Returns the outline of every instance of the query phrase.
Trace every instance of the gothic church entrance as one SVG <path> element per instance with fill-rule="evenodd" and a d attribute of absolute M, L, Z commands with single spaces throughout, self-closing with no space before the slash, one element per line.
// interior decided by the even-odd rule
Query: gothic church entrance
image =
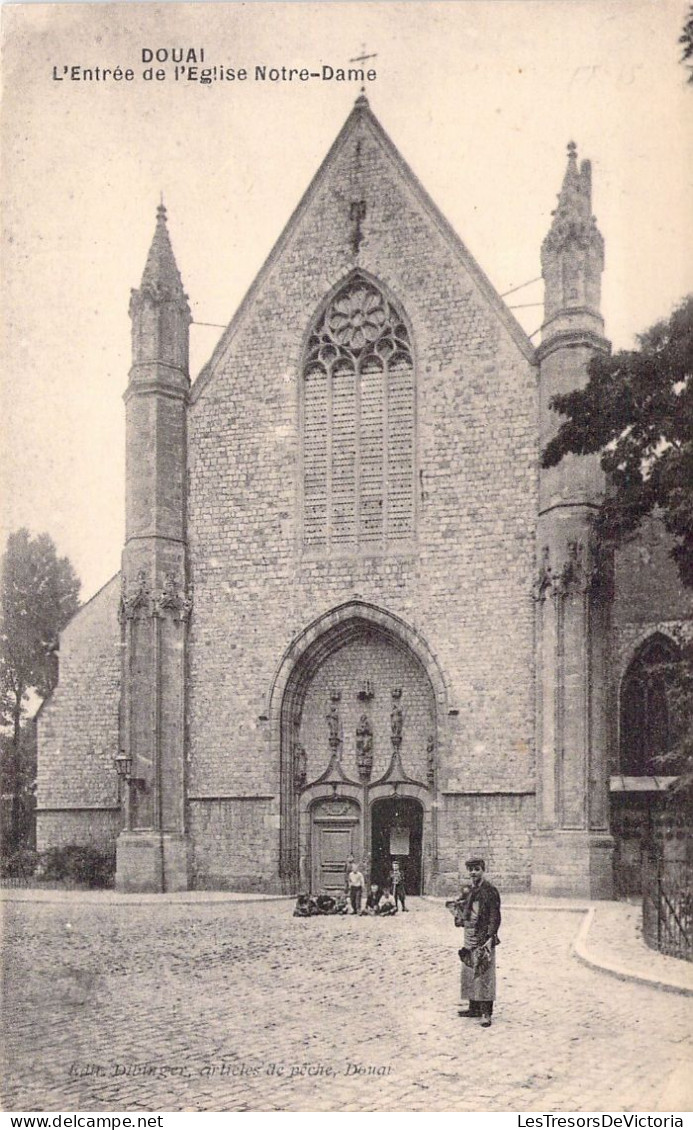
<path fill-rule="evenodd" d="M 436 699 L 426 667 L 405 639 L 389 629 L 387 614 L 370 608 L 364 615 L 356 615 L 331 624 L 313 638 L 289 670 L 281 703 L 281 866 L 286 890 L 336 891 L 344 889 L 344 868 L 349 853 L 363 863 L 366 872 L 381 882 L 388 875 L 393 847 L 402 861 L 406 855 L 409 890 L 421 891 L 423 851 L 436 852 L 430 841 L 430 815 L 435 783 L 436 745 Z"/>

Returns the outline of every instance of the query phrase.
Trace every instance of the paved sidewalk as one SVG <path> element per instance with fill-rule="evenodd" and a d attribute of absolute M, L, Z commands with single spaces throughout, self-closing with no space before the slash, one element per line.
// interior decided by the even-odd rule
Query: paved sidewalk
<path fill-rule="evenodd" d="M 600 902 L 593 905 L 576 940 L 575 955 L 586 964 L 623 979 L 638 981 L 663 990 L 693 995 L 693 964 L 655 951 L 646 944 L 642 935 L 642 914 L 640 906 L 621 902 Z"/>

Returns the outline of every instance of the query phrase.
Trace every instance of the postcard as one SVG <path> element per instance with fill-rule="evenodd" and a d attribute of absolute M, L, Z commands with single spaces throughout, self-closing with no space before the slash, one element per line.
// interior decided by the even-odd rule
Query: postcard
<path fill-rule="evenodd" d="M 3 444 L 3 714 L 4 1108 L 11 1111 L 128 1112 L 133 1127 L 169 1112 L 524 1112 L 527 1126 L 570 1112 L 613 1112 L 637 1125 L 679 1126 L 690 1099 L 690 848 L 675 752 L 679 708 L 671 672 L 684 670 L 693 634 L 692 601 L 674 460 L 622 540 L 606 537 L 606 503 L 627 474 L 603 455 L 638 429 L 624 414 L 646 359 L 673 406 L 685 404 L 691 311 L 690 20 L 679 0 L 455 0 L 448 2 L 273 3 L 16 3 L 2 7 Z M 676 445 L 660 418 L 644 471 Z M 599 379 L 623 395 L 594 400 Z M 558 426 L 573 411 L 573 438 Z"/>

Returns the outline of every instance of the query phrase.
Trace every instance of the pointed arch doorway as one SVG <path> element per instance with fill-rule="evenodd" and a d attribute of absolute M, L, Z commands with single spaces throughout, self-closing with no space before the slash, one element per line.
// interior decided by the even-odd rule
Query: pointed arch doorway
<path fill-rule="evenodd" d="M 387 880 L 393 860 L 397 859 L 404 874 L 408 894 L 417 895 L 422 892 L 422 876 L 424 810 L 422 804 L 414 798 L 396 795 L 375 800 L 371 806 L 371 881 L 382 884 Z"/>
<path fill-rule="evenodd" d="M 447 692 L 436 663 L 419 634 L 389 612 L 355 600 L 332 610 L 317 620 L 293 643 L 279 668 L 270 703 L 272 734 L 280 765 L 281 785 L 280 836 L 280 872 L 287 891 L 315 888 L 337 864 L 333 845 L 347 842 L 341 819 L 349 817 L 352 853 L 370 869 L 372 821 L 371 808 L 376 801 L 396 797 L 419 801 L 403 810 L 415 863 L 412 889 L 422 890 L 434 880 L 437 856 L 436 792 L 438 759 L 441 755 L 440 717 L 445 717 Z M 392 806 L 377 809 L 376 833 L 398 826 Z M 364 756 L 362 737 L 365 730 L 370 734 L 370 756 Z M 336 811 L 347 802 L 348 812 Z"/>
<path fill-rule="evenodd" d="M 617 897 L 628 898 L 641 895 L 643 861 L 655 848 L 657 822 L 666 805 L 668 785 L 681 769 L 675 761 L 661 762 L 672 745 L 671 700 L 675 669 L 681 658 L 680 648 L 674 640 L 660 632 L 655 632 L 641 643 L 633 655 L 621 681 L 619 711 L 618 775 L 611 779 L 610 810 L 610 828 L 615 842 L 613 862 L 614 888 Z"/>

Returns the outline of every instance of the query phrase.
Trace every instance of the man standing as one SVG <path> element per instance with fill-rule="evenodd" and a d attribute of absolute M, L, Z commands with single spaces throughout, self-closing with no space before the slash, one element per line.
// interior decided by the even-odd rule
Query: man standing
<path fill-rule="evenodd" d="M 459 1015 L 479 1018 L 482 1027 L 490 1027 L 496 990 L 495 949 L 499 943 L 498 932 L 501 921 L 501 902 L 499 892 L 485 877 L 485 861 L 480 858 L 471 858 L 465 863 L 471 882 L 471 887 L 461 907 L 464 927 L 464 947 L 458 952 L 462 961 L 461 998 L 469 1002 L 468 1008 L 459 1008 Z"/>

